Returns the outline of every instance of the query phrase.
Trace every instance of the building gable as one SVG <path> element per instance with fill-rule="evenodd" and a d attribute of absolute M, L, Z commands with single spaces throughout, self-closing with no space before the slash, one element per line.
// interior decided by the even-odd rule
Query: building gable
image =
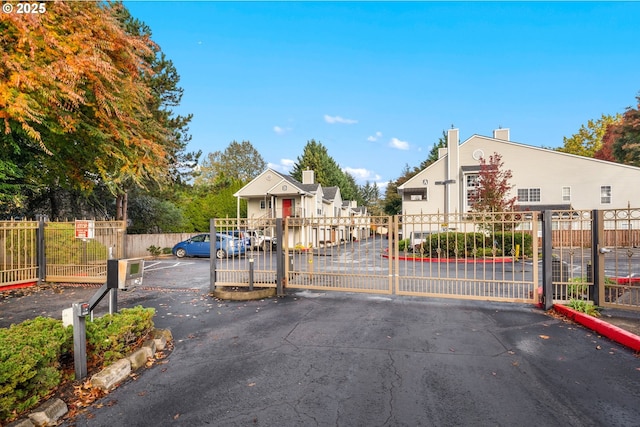
<path fill-rule="evenodd" d="M 479 172 L 481 157 L 486 159 L 495 153 L 500 154 L 505 168 L 513 171 L 510 183 L 514 187 L 508 197 L 519 197 L 518 203 L 532 210 L 539 206 L 570 206 L 576 209 L 621 208 L 634 203 L 638 198 L 629 182 L 640 182 L 640 168 L 518 143 L 499 138 L 474 135 L 455 148 L 448 147 L 446 154 L 428 167 L 421 171 L 398 188 L 403 201 L 403 213 L 438 212 L 463 212 L 469 209 L 468 191 L 472 189 L 473 181 Z M 458 165 L 455 170 L 448 171 L 448 165 Z M 449 157 L 452 153 L 458 158 L 451 162 Z"/>

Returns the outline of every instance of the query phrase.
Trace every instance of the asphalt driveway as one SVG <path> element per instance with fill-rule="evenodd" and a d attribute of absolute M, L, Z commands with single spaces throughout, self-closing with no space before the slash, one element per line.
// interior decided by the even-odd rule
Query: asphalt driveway
<path fill-rule="evenodd" d="M 118 295 L 120 307 L 143 306 L 156 308 L 155 325 L 173 331 L 174 348 L 168 357 L 121 386 L 63 425 L 94 426 L 256 426 L 391 426 L 510 425 L 627 426 L 640 425 L 640 361 L 633 352 L 582 327 L 548 315 L 528 305 L 339 293 L 291 293 L 287 297 L 245 302 L 221 302 L 208 296 L 207 260 L 197 260 L 192 264 L 159 264 L 145 275 L 144 287 Z M 56 316 L 73 302 L 86 301 L 97 289 L 62 286 L 0 300 L 0 327 L 5 327 L 27 316 L 43 315 Z"/>
<path fill-rule="evenodd" d="M 163 298 L 153 297 L 158 309 L 156 325 L 172 329 L 176 347 L 164 362 L 144 372 L 137 380 L 126 382 L 72 423 L 90 426 L 137 426 L 160 425 L 195 426 L 308 426 L 526 425 L 621 426 L 637 425 L 640 418 L 640 361 L 630 351 L 579 326 L 553 318 L 530 306 L 384 297 L 350 294 L 295 293 L 284 298 L 240 303 L 219 302 L 195 293 L 173 292 Z M 141 291 L 139 303 L 146 305 Z"/>

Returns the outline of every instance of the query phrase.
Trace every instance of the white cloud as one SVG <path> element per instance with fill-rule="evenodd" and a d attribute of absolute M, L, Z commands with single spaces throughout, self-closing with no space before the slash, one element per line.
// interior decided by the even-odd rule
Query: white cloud
<path fill-rule="evenodd" d="M 284 166 L 288 168 L 292 168 L 295 164 L 295 160 L 289 159 L 281 159 L 281 164 Z"/>
<path fill-rule="evenodd" d="M 330 116 L 325 114 L 324 117 L 325 122 L 332 124 L 340 123 L 341 124 L 354 124 L 358 123 L 358 121 L 353 119 L 349 119 L 343 118 L 339 116 Z"/>
<path fill-rule="evenodd" d="M 356 168 L 346 167 L 342 170 L 351 175 L 358 181 L 375 180 L 379 179 L 379 176 L 374 174 L 373 172 L 364 168 Z"/>
<path fill-rule="evenodd" d="M 284 128 L 276 125 L 276 126 L 273 127 L 273 130 L 276 134 L 281 135 L 282 135 L 292 130 L 292 128 L 288 127 L 286 127 Z"/>
<path fill-rule="evenodd" d="M 368 141 L 373 142 L 377 141 L 378 139 L 382 137 L 382 133 L 379 131 L 378 131 L 374 134 L 376 135 L 369 136 L 367 139 Z"/>
<path fill-rule="evenodd" d="M 282 173 L 289 174 L 291 171 L 295 163 L 295 161 L 290 159 L 280 159 L 280 163 L 276 164 L 277 163 L 269 163 L 268 162 L 267 167 Z"/>
<path fill-rule="evenodd" d="M 409 148 L 409 143 L 405 141 L 402 141 L 395 137 L 390 140 L 389 145 L 390 147 L 395 148 L 401 150 L 408 150 Z"/>

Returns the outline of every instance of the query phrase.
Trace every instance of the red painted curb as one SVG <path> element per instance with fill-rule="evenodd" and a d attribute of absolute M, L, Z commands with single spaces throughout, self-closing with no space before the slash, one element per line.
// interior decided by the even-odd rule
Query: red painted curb
<path fill-rule="evenodd" d="M 0 291 L 14 290 L 19 289 L 31 287 L 36 285 L 38 283 L 34 281 L 35 282 L 29 282 L 4 286 L 0 286 Z"/>
<path fill-rule="evenodd" d="M 640 351 L 640 336 L 634 334 L 597 318 L 584 313 L 579 312 L 561 304 L 554 304 L 553 308 L 557 312 L 582 325 L 612 340 L 630 348 L 635 351 Z"/>

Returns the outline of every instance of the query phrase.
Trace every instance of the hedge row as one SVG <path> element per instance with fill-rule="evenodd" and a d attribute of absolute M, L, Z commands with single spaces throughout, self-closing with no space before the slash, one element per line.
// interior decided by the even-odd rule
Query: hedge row
<path fill-rule="evenodd" d="M 426 258 L 466 258 L 494 256 L 516 256 L 516 245 L 519 245 L 519 256 L 525 255 L 529 257 L 533 255 L 532 237 L 529 233 L 513 232 L 496 233 L 489 235 L 479 232 L 462 233 L 458 232 L 432 233 L 423 243 L 413 248 L 409 247 L 409 239 L 400 240 L 399 245 L 399 251 L 412 251 Z"/>
<path fill-rule="evenodd" d="M 38 317 L 7 328 L 0 329 L 0 423 L 9 420 L 34 407 L 64 380 L 61 360 L 72 358 L 73 348 L 73 326 L 63 327 L 61 320 L 42 317 Z M 87 358 L 96 358 L 106 365 L 115 361 L 132 351 L 139 340 L 149 334 L 153 328 L 153 317 L 155 310 L 151 308 L 136 307 L 131 309 L 123 309 L 118 313 L 97 318 L 92 322 L 87 320 Z"/>

